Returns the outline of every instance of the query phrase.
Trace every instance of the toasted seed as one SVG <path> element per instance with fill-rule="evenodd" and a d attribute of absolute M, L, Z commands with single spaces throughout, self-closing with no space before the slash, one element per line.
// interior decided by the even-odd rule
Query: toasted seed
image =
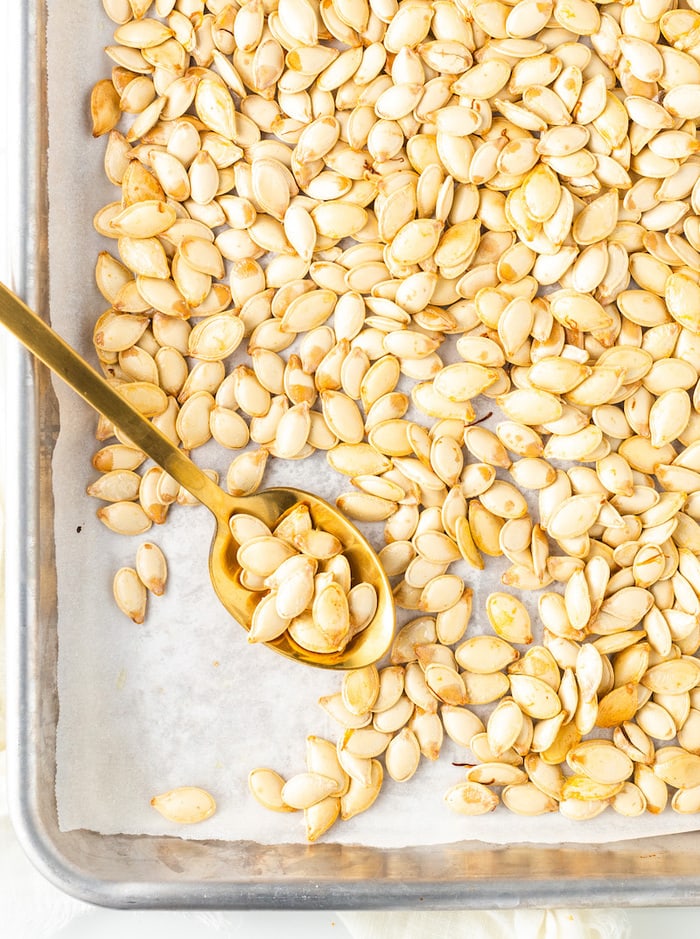
<path fill-rule="evenodd" d="M 419 555 L 434 564 L 448 564 L 460 558 L 459 550 L 452 540 L 441 532 L 431 531 L 426 531 L 414 537 L 413 543 Z"/>
<path fill-rule="evenodd" d="M 291 539 L 293 545 L 304 554 L 317 560 L 327 560 L 341 553 L 342 545 L 338 538 L 326 531 L 311 528 L 294 534 Z"/>
<path fill-rule="evenodd" d="M 641 790 L 633 783 L 629 782 L 625 782 L 619 792 L 612 798 L 611 807 L 619 814 L 628 817 L 636 817 L 643 814 L 646 810 L 647 806 L 647 801 Z"/>
<path fill-rule="evenodd" d="M 112 444 L 104 447 L 95 454 L 92 459 L 93 466 L 100 472 L 105 473 L 116 470 L 136 470 L 144 461 L 146 457 L 144 453 L 138 449 L 120 444 Z"/>
<path fill-rule="evenodd" d="M 456 663 L 452 651 L 438 643 L 417 646 L 416 651 L 417 657 L 424 670 L 431 664 L 438 664 L 456 671 Z"/>
<path fill-rule="evenodd" d="M 120 98 L 111 80 L 103 79 L 93 86 L 90 99 L 90 107 L 92 122 L 92 133 L 95 138 L 113 130 L 116 126 L 121 116 Z"/>
<path fill-rule="evenodd" d="M 669 758 L 659 762 L 659 753 L 653 767 L 654 773 L 668 784 L 678 789 L 685 790 L 694 788 L 700 784 L 700 758 L 695 754 L 681 752 L 675 753 Z"/>
<path fill-rule="evenodd" d="M 391 657 L 392 664 L 397 665 L 414 661 L 417 657 L 416 646 L 436 642 L 435 620 L 428 616 L 421 616 L 410 621 L 403 626 L 396 635 L 392 646 Z"/>
<path fill-rule="evenodd" d="M 485 785 L 494 785 L 498 786 L 517 785 L 527 781 L 527 777 L 523 770 L 516 766 L 505 762 L 486 762 L 473 767 L 468 770 L 466 775 L 467 781 L 481 783 Z"/>
<path fill-rule="evenodd" d="M 364 727 L 365 728 L 347 730 L 342 740 L 341 749 L 346 750 L 354 756 L 369 759 L 379 756 L 386 748 L 391 738 L 391 734 L 380 732 L 372 728 Z"/>
<path fill-rule="evenodd" d="M 417 706 L 409 723 L 409 727 L 416 736 L 420 747 L 421 753 L 425 758 L 433 761 L 438 759 L 443 739 L 443 730 L 441 721 L 437 713 L 430 711 L 424 711 Z"/>
<path fill-rule="evenodd" d="M 385 753 L 385 762 L 387 771 L 391 778 L 398 782 L 404 782 L 411 778 L 417 770 L 420 760 L 420 748 L 415 734 L 405 726 L 390 742 Z"/>
<path fill-rule="evenodd" d="M 376 714 L 373 720 L 373 727 L 380 732 L 390 733 L 394 733 L 401 730 L 411 717 L 414 710 L 414 702 L 410 700 L 407 696 L 402 696 L 392 707 Z"/>
<path fill-rule="evenodd" d="M 259 449 L 242 453 L 229 464 L 226 477 L 226 486 L 229 493 L 235 496 L 244 496 L 256 492 L 261 485 L 269 452 L 263 448 Z"/>
<path fill-rule="evenodd" d="M 656 694 L 680 694 L 695 687 L 698 677 L 698 666 L 695 659 L 689 658 L 683 658 L 661 663 L 649 669 L 642 678 L 642 683 Z"/>
<path fill-rule="evenodd" d="M 268 536 L 272 533 L 266 524 L 256 517 L 245 513 L 237 513 L 230 518 L 229 522 L 229 526 L 234 539 L 240 545 L 256 537 L 263 536 Z"/>
<path fill-rule="evenodd" d="M 281 564 L 271 576 L 266 579 L 266 584 L 276 591 L 275 596 L 275 608 L 280 618 L 290 620 L 299 615 L 311 604 L 314 593 L 314 575 L 316 571 L 316 566 L 311 559 L 293 555 Z"/>
<path fill-rule="evenodd" d="M 517 598 L 505 593 L 495 593 L 488 596 L 486 603 L 486 611 L 492 627 L 498 636 L 510 643 L 518 643 L 529 644 L 533 638 L 530 626 L 530 618 L 525 607 Z"/>
<path fill-rule="evenodd" d="M 464 671 L 462 675 L 465 685 L 469 703 L 473 705 L 487 704 L 500 699 L 507 693 L 509 686 L 508 677 L 500 672 L 492 672 L 485 674 Z"/>
<path fill-rule="evenodd" d="M 475 636 L 467 640 L 458 647 L 455 653 L 458 664 L 468 671 L 478 674 L 488 674 L 499 671 L 503 668 L 516 660 L 519 656 L 518 652 L 503 638 L 486 636 Z"/>
<path fill-rule="evenodd" d="M 646 765 L 638 763 L 635 767 L 634 774 L 634 782 L 642 792 L 647 801 L 647 810 L 653 814 L 658 814 L 665 809 L 668 799 L 668 791 L 665 782 L 656 775 L 653 769 Z"/>
<path fill-rule="evenodd" d="M 341 819 L 347 820 L 371 807 L 379 794 L 383 779 L 383 773 L 382 764 L 373 758 L 370 765 L 371 773 L 369 782 L 365 784 L 359 782 L 355 779 L 351 778 L 349 789 L 341 798 Z"/>
<path fill-rule="evenodd" d="M 561 709 L 561 702 L 552 688 L 545 682 L 534 676 L 513 674 L 510 678 L 511 692 L 515 700 L 525 713 L 534 718 L 543 719 L 556 717 Z"/>
<path fill-rule="evenodd" d="M 101 508 L 97 512 L 97 517 L 111 530 L 117 533 L 128 535 L 142 534 L 149 530 L 153 523 L 139 503 L 119 501 Z"/>
<path fill-rule="evenodd" d="M 364 438 L 362 417 L 354 401 L 341 393 L 329 390 L 321 393 L 323 412 L 326 422 L 331 430 L 340 440 L 350 444 L 359 444 Z"/>
<path fill-rule="evenodd" d="M 524 458 L 514 462 L 509 469 L 515 481 L 521 488 L 530 489 L 541 489 L 554 482 L 557 473 L 552 466 L 545 461 L 535 458 Z"/>
<path fill-rule="evenodd" d="M 405 679 L 404 683 L 406 696 L 421 710 L 430 713 L 436 713 L 438 706 L 438 700 L 435 694 L 431 691 L 426 682 L 423 667 L 414 661 L 407 664 L 405 671 Z"/>
<path fill-rule="evenodd" d="M 168 407 L 167 396 L 158 386 L 151 382 L 145 381 L 136 381 L 134 382 L 126 382 L 116 387 L 119 393 L 135 408 L 146 417 L 160 416 Z"/>
<path fill-rule="evenodd" d="M 118 607 L 123 612 L 135 623 L 139 624 L 144 623 L 146 607 L 146 588 L 134 569 L 127 567 L 122 567 L 115 575 L 113 582 L 113 594 Z"/>
<path fill-rule="evenodd" d="M 473 591 L 467 587 L 459 600 L 451 607 L 438 613 L 435 620 L 435 624 L 438 641 L 446 645 L 452 645 L 461 641 L 466 631 L 471 613 Z"/>
<path fill-rule="evenodd" d="M 362 492 L 349 492 L 341 495 L 336 499 L 336 505 L 347 515 L 352 518 L 364 521 L 382 521 L 393 515 L 397 508 L 395 502 Z"/>
<path fill-rule="evenodd" d="M 253 612 L 248 638 L 248 642 L 267 642 L 272 641 L 282 635 L 290 625 L 291 619 L 280 615 L 277 610 L 275 594 L 269 594 L 259 601 Z M 264 589 L 264 579 L 262 579 Z"/>
<path fill-rule="evenodd" d="M 466 703 L 468 699 L 464 682 L 457 671 L 452 667 L 438 663 L 430 663 L 425 670 L 425 678 L 427 686 L 439 699 L 445 703 L 457 706 Z"/>
<path fill-rule="evenodd" d="M 206 791 L 197 787 L 186 786 L 177 788 L 151 798 L 151 804 L 166 820 L 181 824 L 191 824 L 203 821 L 211 817 L 216 812 L 216 804 L 213 797 Z"/>
<path fill-rule="evenodd" d="M 313 601 L 312 614 L 314 625 L 325 636 L 334 648 L 340 647 L 349 639 L 350 627 L 350 617 L 347 597 L 341 587 L 336 582 L 331 582 L 316 594 Z"/>
<path fill-rule="evenodd" d="M 404 669 L 400 666 L 387 666 L 379 671 L 379 691 L 372 708 L 374 713 L 380 713 L 392 707 L 397 703 L 403 692 L 404 688 Z"/>
<path fill-rule="evenodd" d="M 688 789 L 680 789 L 675 792 L 671 802 L 673 810 L 681 814 L 693 814 L 700 810 L 700 805 L 698 798 L 700 792 L 700 788 L 696 786 Z"/>
<path fill-rule="evenodd" d="M 480 783 L 468 781 L 451 787 L 446 793 L 444 798 L 447 805 L 452 811 L 466 815 L 478 815 L 485 814 L 494 810 L 499 802 L 499 797 L 486 786 Z"/>
<path fill-rule="evenodd" d="M 479 496 L 480 501 L 491 514 L 499 518 L 512 519 L 523 518 L 527 513 L 527 503 L 522 494 L 513 485 L 501 480 L 495 480 L 489 488 Z"/>
<path fill-rule="evenodd" d="M 222 313 L 208 318 L 194 327 L 189 337 L 189 355 L 207 361 L 217 361 L 226 358 L 234 352 L 243 338 L 244 332 L 244 323 L 238 316 Z"/>
<path fill-rule="evenodd" d="M 597 494 L 591 495 L 575 495 L 563 501 L 554 511 L 548 522 L 547 529 L 551 536 L 558 539 L 576 538 L 588 532 L 598 517 L 604 498 Z"/>
<path fill-rule="evenodd" d="M 665 708 L 653 701 L 648 701 L 637 711 L 636 718 L 637 722 L 644 732 L 658 740 L 673 740 L 676 734 L 676 726 L 672 717 Z"/>
<path fill-rule="evenodd" d="M 512 421 L 527 425 L 535 425 L 557 420 L 562 415 L 562 406 L 558 398 L 548 392 L 535 389 L 520 389 L 497 397 L 497 403 L 507 417 Z"/>
<path fill-rule="evenodd" d="M 337 780 L 315 772 L 304 772 L 296 775 L 287 780 L 281 790 L 281 796 L 283 803 L 294 809 L 306 809 L 320 802 L 337 791 L 338 785 Z"/>
<path fill-rule="evenodd" d="M 304 810 L 306 836 L 308 841 L 312 843 L 318 840 L 336 821 L 340 813 L 340 798 L 330 796 Z"/>
<path fill-rule="evenodd" d="M 563 710 L 555 719 L 545 722 L 540 720 L 535 729 L 541 732 L 537 736 L 533 736 L 533 751 L 541 753 L 544 762 L 549 765 L 555 765 L 563 762 L 569 749 L 581 740 L 581 734 L 574 722 L 563 724 L 565 714 Z M 545 724 L 546 733 L 542 730 Z"/>
<path fill-rule="evenodd" d="M 296 810 L 283 802 L 281 794 L 285 781 L 278 773 L 273 770 L 265 768 L 259 768 L 251 771 L 248 777 L 248 786 L 255 799 L 266 809 L 279 812 L 291 812 Z"/>
<path fill-rule="evenodd" d="M 136 556 L 136 570 L 140 579 L 146 588 L 157 597 L 163 595 L 167 578 L 167 564 L 162 551 L 156 544 L 145 542 L 139 546 Z"/>
<path fill-rule="evenodd" d="M 347 443 L 341 443 L 327 452 L 328 463 L 336 470 L 350 477 L 365 474 L 381 474 L 391 469 L 391 461 L 366 443 L 351 444 Z"/>
<path fill-rule="evenodd" d="M 517 785 L 506 786 L 501 795 L 504 803 L 513 813 L 533 816 L 557 811 L 559 807 L 557 802 L 530 782 Z"/>
<path fill-rule="evenodd" d="M 141 481 L 141 477 L 133 471 L 122 469 L 114 469 L 104 474 L 86 488 L 87 494 L 108 502 L 131 501 L 137 498 Z"/>
<path fill-rule="evenodd" d="M 265 535 L 254 537 L 240 545 L 237 554 L 237 562 L 244 568 L 261 577 L 268 577 L 279 567 L 281 563 L 293 555 L 295 551 L 291 546 L 279 538 Z"/>
<path fill-rule="evenodd" d="M 455 575 L 443 574 L 432 578 L 425 586 L 421 592 L 419 604 L 422 611 L 438 613 L 450 608 L 458 601 L 464 590 L 463 580 Z"/>
<path fill-rule="evenodd" d="M 342 694 L 339 692 L 333 695 L 323 697 L 319 699 L 319 703 L 324 710 L 335 720 L 342 726 L 346 728 L 356 728 L 363 727 L 370 723 L 372 716 L 370 712 L 364 715 L 354 715 L 346 709 L 342 701 Z"/>
<path fill-rule="evenodd" d="M 524 765 L 530 779 L 538 789 L 557 801 L 561 801 L 564 776 L 559 766 L 548 764 L 539 754 L 531 753 L 526 756 Z"/>
<path fill-rule="evenodd" d="M 365 786 L 370 784 L 372 772 L 371 759 L 362 757 L 355 756 L 342 747 L 343 739 L 340 738 L 336 746 L 336 752 L 338 763 L 343 771 L 350 780 L 355 780 L 359 783 Z"/>
<path fill-rule="evenodd" d="M 475 549 L 491 556 L 498 556 L 502 554 L 499 540 L 500 532 L 503 526 L 503 520 L 492 513 L 477 500 L 470 500 L 468 514 L 468 533 L 466 525 L 458 523 L 456 531 L 459 545 L 465 559 L 477 567 L 482 568 L 483 564 L 479 556 L 474 554 Z"/>
<path fill-rule="evenodd" d="M 351 631 L 354 636 L 367 627 L 373 619 L 377 610 L 378 600 L 375 588 L 370 584 L 361 582 L 348 591 L 347 597 Z"/>
<path fill-rule="evenodd" d="M 605 785 L 609 785 L 621 782 L 630 776 L 633 770 L 633 764 L 629 757 L 620 751 L 609 742 L 602 740 L 589 740 L 580 744 L 569 752 L 567 759 L 569 766 L 576 772 L 580 772 L 594 781 Z"/>
<path fill-rule="evenodd" d="M 508 672 L 528 674 L 541 679 L 549 684 L 555 691 L 558 687 L 560 681 L 559 668 L 551 652 L 543 646 L 533 646 L 523 657 L 510 664 Z"/>
<path fill-rule="evenodd" d="M 692 753 L 700 753 L 700 748 L 698 745 L 698 731 L 700 727 L 700 719 L 698 712 L 695 708 L 691 708 L 685 721 L 678 731 L 678 742 L 684 749 Z"/>
<path fill-rule="evenodd" d="M 350 712 L 359 715 L 372 709 L 378 697 L 380 685 L 379 676 L 376 667 L 372 665 L 346 673 L 343 680 L 342 690 L 343 702 Z"/>
<path fill-rule="evenodd" d="M 503 699 L 492 712 L 487 723 L 487 736 L 489 747 L 492 753 L 497 757 L 511 748 L 515 743 L 521 732 L 523 724 L 523 713 L 515 702 L 511 699 Z"/>
<path fill-rule="evenodd" d="M 445 731 L 452 740 L 459 745 L 469 747 L 472 739 L 476 734 L 484 732 L 485 728 L 480 718 L 466 707 L 445 705 L 440 709 Z"/>
<path fill-rule="evenodd" d="M 631 681 L 612 690 L 600 700 L 598 707 L 596 721 L 599 727 L 614 727 L 635 716 L 639 706 L 636 686 Z"/>
<path fill-rule="evenodd" d="M 165 232 L 176 220 L 175 210 L 163 201 L 150 199 L 132 203 L 111 219 L 109 228 L 117 235 L 129 236 L 135 238 L 148 238 Z"/>

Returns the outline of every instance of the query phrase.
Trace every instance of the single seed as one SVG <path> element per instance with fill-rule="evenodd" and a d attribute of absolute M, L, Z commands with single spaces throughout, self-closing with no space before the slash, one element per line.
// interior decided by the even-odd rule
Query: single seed
<path fill-rule="evenodd" d="M 169 791 L 151 798 L 151 804 L 166 820 L 181 824 L 194 824 L 210 818 L 216 812 L 216 804 L 214 798 L 206 791 L 200 788 L 191 786 L 184 786 Z"/>
<path fill-rule="evenodd" d="M 146 588 L 157 597 L 163 595 L 167 578 L 167 564 L 162 551 L 156 544 L 145 542 L 139 546 L 136 556 L 136 570 L 140 579 Z"/>
<path fill-rule="evenodd" d="M 283 802 L 281 794 L 285 781 L 280 775 L 273 770 L 264 768 L 259 768 L 249 772 L 248 783 L 251 793 L 262 806 L 272 811 L 285 812 L 290 812 L 295 810 Z"/>

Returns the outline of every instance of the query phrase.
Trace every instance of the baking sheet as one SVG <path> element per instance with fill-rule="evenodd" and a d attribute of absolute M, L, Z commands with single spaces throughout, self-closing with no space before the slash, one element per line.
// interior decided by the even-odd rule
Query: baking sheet
<path fill-rule="evenodd" d="M 341 676 L 301 666 L 246 642 L 246 635 L 219 605 L 207 576 L 207 556 L 213 525 L 206 509 L 174 506 L 166 523 L 139 539 L 109 533 L 94 516 L 98 503 L 84 494 L 94 475 L 89 458 L 98 445 L 91 436 L 97 419 L 86 405 L 57 380 L 62 428 L 53 460 L 59 607 L 59 705 L 56 788 L 60 829 L 88 828 L 103 833 L 166 834 L 205 839 L 247 839 L 270 844 L 305 841 L 301 816 L 273 814 L 262 809 L 249 794 L 245 777 L 256 766 L 271 766 L 286 776 L 304 770 L 304 740 L 311 733 L 336 740 L 339 729 L 316 704 L 318 697 L 338 690 Z M 92 229 L 93 212 L 116 197 L 102 170 L 105 140 L 91 140 L 88 113 L 89 90 L 95 80 L 109 74 L 111 63 L 101 49 L 111 41 L 111 26 L 94 0 L 49 0 L 48 39 L 50 246 L 50 310 L 53 327 L 94 363 L 91 328 L 105 304 L 93 281 L 94 262 L 99 250 L 117 250 Z M 470 753 L 446 741 L 439 762 L 424 762 L 408 784 L 386 781 L 379 799 L 368 813 L 333 827 L 324 840 L 384 847 L 444 843 L 474 838 L 490 842 L 599 842 L 696 829 L 698 820 L 674 814 L 625 820 L 609 810 L 592 821 L 577 824 L 557 815 L 532 819 L 515 817 L 503 809 L 479 818 L 457 817 L 442 804 L 442 794 L 464 776 L 451 762 L 466 762 Z M 120 566 L 132 564 L 138 544 L 146 539 L 160 544 L 169 562 L 170 577 L 165 597 L 150 599 L 146 624 L 136 627 L 117 611 L 111 596 L 112 575 Z M 176 826 L 161 818 L 148 804 L 153 795 L 179 785 L 199 785 L 211 791 L 218 803 L 217 815 L 195 827 Z M 328 468 L 323 453 L 299 463 L 271 462 L 264 484 L 289 484 L 312 489 L 331 501 L 348 483 Z M 464 573 L 475 594 L 471 634 L 481 631 L 485 596 L 499 586 L 501 564 L 493 563 L 488 574 Z M 194 454 L 198 463 L 224 472 L 232 456 L 211 443 Z M 381 546 L 381 526 L 363 526 L 370 539 Z"/>

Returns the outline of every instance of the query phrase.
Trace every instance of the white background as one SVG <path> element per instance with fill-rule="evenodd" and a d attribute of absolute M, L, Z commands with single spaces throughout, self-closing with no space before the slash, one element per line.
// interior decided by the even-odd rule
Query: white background
<path fill-rule="evenodd" d="M 47 927 L 40 935 L 64 939 L 116 939 L 128 934 L 129 939 L 148 939 L 167 935 L 169 939 L 205 939 L 209 937 L 234 936 L 249 939 L 313 939 L 320 937 L 347 939 L 350 935 L 336 914 L 321 912 L 234 912 L 217 915 L 170 912 L 114 911 L 84 907 L 76 917 L 76 904 L 64 903 L 58 891 L 48 886 L 37 885 L 31 867 L 19 857 L 17 846 L 2 817 L 6 811 L 2 782 L 0 777 L 0 874 L 4 872 L 4 879 L 0 875 L 0 934 L 6 939 L 37 939 L 39 932 L 28 924 L 35 922 L 38 893 L 49 911 Z M 680 909 L 643 909 L 627 911 L 634 939 L 657 939 L 665 934 L 677 939 L 695 938 L 700 930 L 700 908 Z M 5 215 L 0 209 L 0 279 L 8 279 L 8 249 L 22 233 L 5 231 Z M 7 160 L 14 141 L 0 133 L 0 207 L 6 204 Z M 3 427 L 4 409 L 13 405 L 2 393 L 2 376 L 0 372 L 0 528 L 1 532 L 3 476 L 2 456 L 5 451 Z M 7 77 L 0 87 L 11 89 L 17 85 L 11 52 L 4 51 L 0 67 Z M 0 722 L 3 718 L 3 612 L 0 605 Z M 4 111 L 8 99 L 4 93 L 0 98 L 0 127 L 7 127 Z M 0 331 L 0 364 L 3 360 L 5 336 Z M 469 934 L 467 915 L 464 924 L 464 937 Z M 0 750 L 4 742 L 4 735 L 0 729 Z M 9 932 L 6 924 L 10 921 L 14 924 Z M 0 771 L 4 755 L 0 752 Z M 4 554 L 0 541 L 0 557 Z"/>

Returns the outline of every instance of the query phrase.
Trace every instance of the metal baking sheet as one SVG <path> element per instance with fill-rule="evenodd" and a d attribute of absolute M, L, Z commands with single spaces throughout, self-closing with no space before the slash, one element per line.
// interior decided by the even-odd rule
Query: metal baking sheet
<path fill-rule="evenodd" d="M 252 842 L 188 841 L 173 837 L 102 835 L 86 830 L 63 832 L 58 829 L 55 795 L 55 749 L 58 712 L 57 683 L 56 592 L 51 457 L 58 427 L 57 410 L 49 376 L 11 343 L 3 376 L 8 407 L 7 472 L 7 594 L 10 797 L 13 820 L 27 853 L 48 878 L 69 893 L 95 903 L 117 907 L 206 908 L 502 908 L 514 906 L 692 905 L 700 898 L 700 836 L 692 833 L 605 845 L 491 846 L 476 841 L 418 848 L 380 849 L 331 844 L 268 846 Z M 19 97 L 13 102 L 14 126 L 8 128 L 8 139 L 16 141 L 9 211 L 11 230 L 17 234 L 12 286 L 38 311 L 47 312 L 47 227 L 46 18 L 48 0 L 24 0 L 10 8 L 7 43 L 20 50 L 21 78 L 11 88 Z"/>

